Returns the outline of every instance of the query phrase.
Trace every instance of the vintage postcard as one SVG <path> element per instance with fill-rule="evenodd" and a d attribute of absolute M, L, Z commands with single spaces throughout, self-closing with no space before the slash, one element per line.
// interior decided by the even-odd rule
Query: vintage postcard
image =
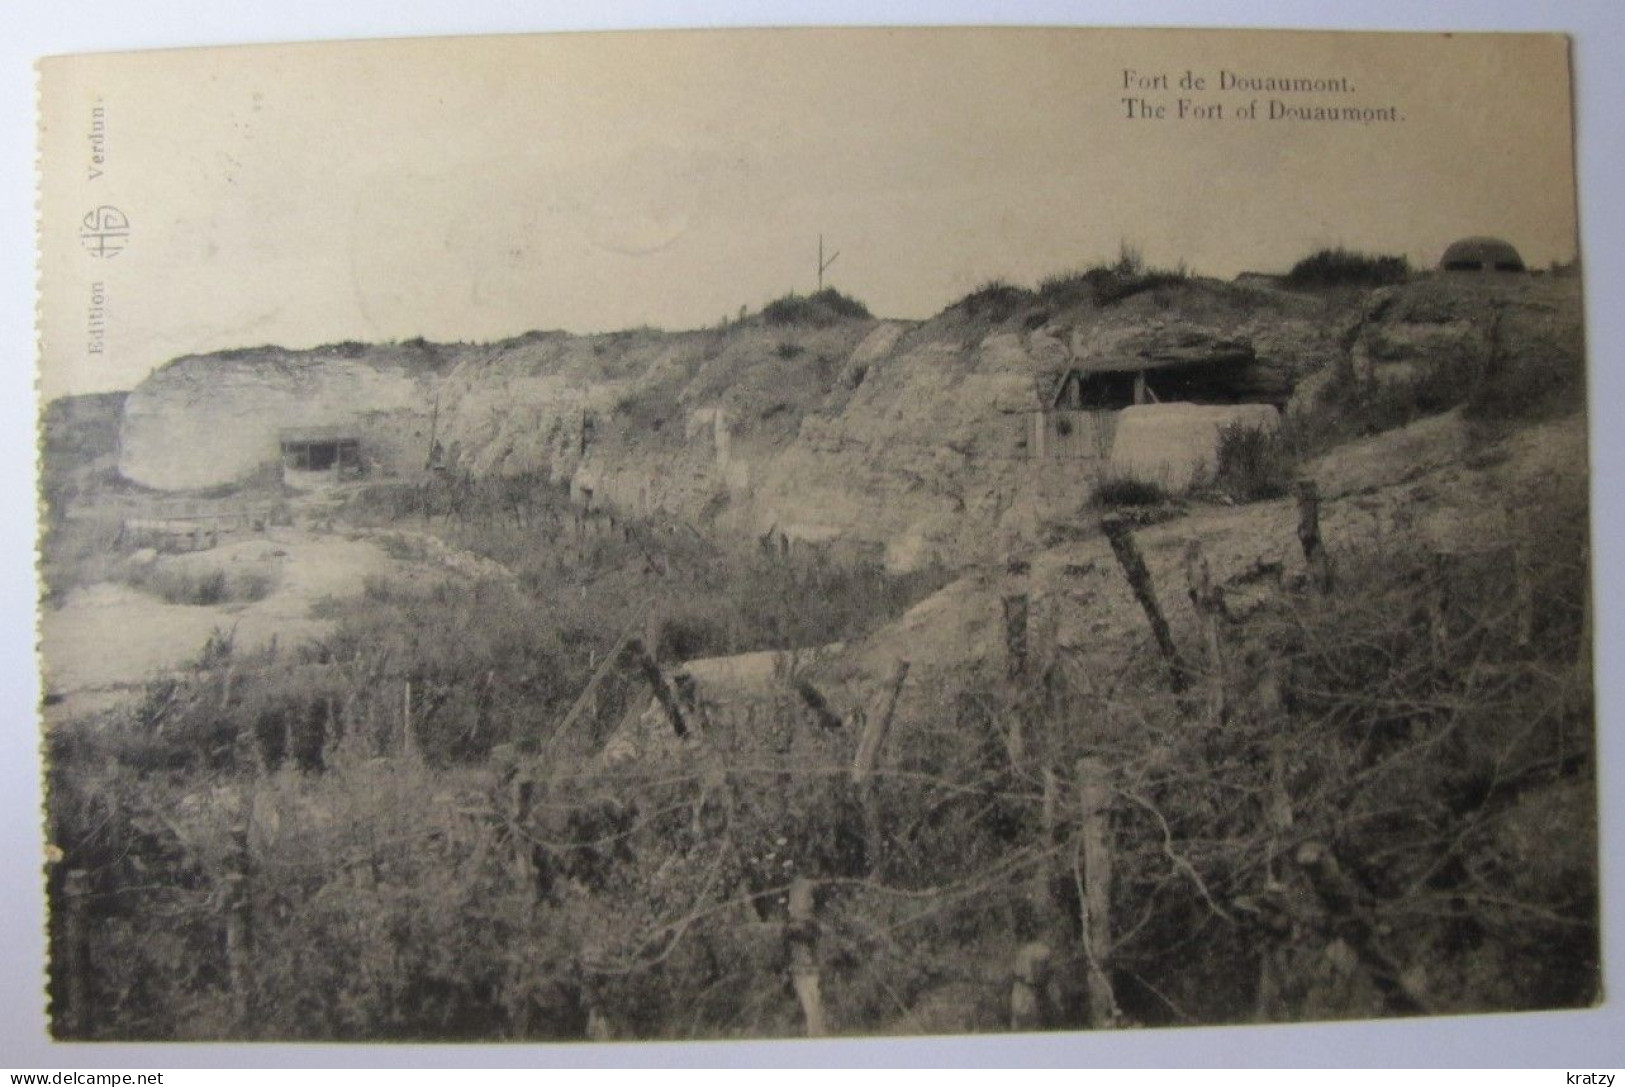
<path fill-rule="evenodd" d="M 328 1041 L 660 1040 L 1105 1030 L 1590 1007 L 1601 998 L 1585 370 L 1568 49 L 1562 36 L 1033 29 L 783 29 L 380 41 L 53 57 L 40 62 L 41 657 L 50 1028 L 57 1039 Z"/>

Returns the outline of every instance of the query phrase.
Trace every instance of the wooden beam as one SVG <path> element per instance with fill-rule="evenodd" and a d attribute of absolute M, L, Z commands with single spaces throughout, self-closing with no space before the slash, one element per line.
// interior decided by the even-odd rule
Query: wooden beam
<path fill-rule="evenodd" d="M 1083 758 L 1077 763 L 1077 779 L 1084 889 L 1082 926 L 1087 964 L 1088 1021 L 1092 1029 L 1103 1029 L 1115 1025 L 1118 1015 L 1107 966 L 1112 950 L 1112 929 L 1110 911 L 1112 860 L 1109 824 L 1111 793 L 1104 764 L 1097 758 Z"/>
<path fill-rule="evenodd" d="M 1155 641 L 1169 671 L 1171 686 L 1175 693 L 1182 693 L 1187 687 L 1187 669 L 1173 641 L 1169 625 L 1157 600 L 1151 576 L 1127 520 L 1117 515 L 1102 518 L 1101 526 L 1138 602 L 1147 618 Z"/>

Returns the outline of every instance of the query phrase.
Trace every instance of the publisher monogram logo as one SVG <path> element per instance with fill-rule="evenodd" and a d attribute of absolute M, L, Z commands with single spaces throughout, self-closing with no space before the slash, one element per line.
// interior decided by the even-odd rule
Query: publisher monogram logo
<path fill-rule="evenodd" d="M 95 258 L 111 258 L 125 249 L 130 232 L 130 223 L 128 217 L 118 209 L 110 205 L 101 205 L 84 216 L 79 234 L 81 244 Z"/>

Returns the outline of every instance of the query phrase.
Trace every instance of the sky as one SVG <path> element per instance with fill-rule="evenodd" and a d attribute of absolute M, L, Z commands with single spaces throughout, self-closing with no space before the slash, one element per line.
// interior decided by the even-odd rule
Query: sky
<path fill-rule="evenodd" d="M 1484 232 L 1510 239 L 1533 266 L 1575 256 L 1576 231 L 1567 44 L 1556 36 L 1414 35 L 955 29 L 597 33 L 161 51 L 52 59 L 41 64 L 41 397 L 131 387 L 154 368 L 182 354 L 269 343 L 298 348 L 345 340 L 491 341 L 535 329 L 695 328 L 817 284 L 818 234 L 837 257 L 827 280 L 885 317 L 925 318 L 993 277 L 1022 283 L 1112 257 L 1126 241 L 1152 262 L 1225 278 L 1247 269 L 1281 271 L 1315 248 L 1337 244 L 1433 264 L 1450 240 Z M 1316 94 L 1218 88 L 1223 70 L 1249 78 L 1343 79 L 1352 91 Z M 1271 98 L 1299 106 L 1353 107 L 1401 118 L 1370 123 L 1266 119 Z M 110 207 L 129 225 L 114 255 L 87 249 L 84 217 Z M 1129 117 L 1125 96 L 1168 108 L 1168 118 Z M 1222 109 L 1216 118 L 1177 117 L 1179 99 Z M 1182 91 L 1186 72 L 1207 86 Z M 1236 115 L 1256 101 L 1259 119 Z"/>

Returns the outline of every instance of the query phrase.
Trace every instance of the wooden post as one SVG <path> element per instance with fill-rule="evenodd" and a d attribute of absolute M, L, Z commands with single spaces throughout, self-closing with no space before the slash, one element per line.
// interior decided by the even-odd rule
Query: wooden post
<path fill-rule="evenodd" d="M 1029 613 L 1029 597 L 1024 593 L 1006 595 L 1002 601 L 1004 621 L 1006 657 L 1006 678 L 1013 681 L 1018 680 L 1026 675 L 1029 661 L 1028 623 Z"/>
<path fill-rule="evenodd" d="M 1515 603 L 1515 644 L 1520 648 L 1526 649 L 1532 645 L 1535 613 L 1534 587 L 1527 538 L 1524 533 L 1524 519 L 1515 505 L 1508 503 L 1505 508 Z"/>
<path fill-rule="evenodd" d="M 1054 946 L 1064 946 L 1071 929 L 1062 897 L 1057 892 L 1057 878 L 1063 876 L 1061 843 L 1060 788 L 1058 776 L 1052 766 L 1046 765 L 1041 770 L 1042 796 L 1040 806 L 1040 832 L 1037 845 L 1051 855 L 1034 871 L 1029 892 L 1039 940 L 1050 942 Z"/>
<path fill-rule="evenodd" d="M 526 890 L 525 901 L 529 904 L 534 904 L 536 887 L 536 872 L 528 829 L 534 803 L 536 782 L 519 772 L 511 783 L 510 816 L 513 839 L 512 873 L 515 885 Z"/>
<path fill-rule="evenodd" d="M 831 708 L 827 699 L 809 679 L 797 678 L 792 685 L 803 704 L 822 728 L 827 731 L 839 731 L 845 726 L 842 718 Z"/>
<path fill-rule="evenodd" d="M 1266 661 L 1255 695 L 1256 712 L 1269 734 L 1270 778 L 1267 814 L 1270 838 L 1265 861 L 1264 892 L 1273 894 L 1282 887 L 1279 859 L 1291 833 L 1295 818 L 1288 781 L 1287 754 L 1290 743 L 1284 731 L 1285 723 L 1280 662 Z M 1292 980 L 1293 946 L 1272 946 L 1267 941 L 1261 953 L 1255 1007 L 1255 1020 L 1262 1022 L 1275 1021 L 1282 1010 L 1283 994 Z"/>
<path fill-rule="evenodd" d="M 1311 585 L 1320 593 L 1326 594 L 1331 591 L 1333 583 L 1330 561 L 1321 538 L 1319 521 L 1320 501 L 1318 485 L 1314 480 L 1305 478 L 1298 481 L 1296 490 L 1299 515 L 1298 534 L 1305 558 Z"/>
<path fill-rule="evenodd" d="M 682 739 L 688 735 L 689 730 L 675 696 L 654 658 L 641 640 L 635 638 L 628 640 L 627 649 L 637 662 L 657 701 L 664 712 L 677 738 Z"/>
<path fill-rule="evenodd" d="M 823 1037 L 828 1033 L 821 993 L 821 979 L 818 961 L 818 927 L 815 915 L 813 883 L 804 877 L 798 877 L 793 880 L 788 893 L 789 922 L 786 929 L 786 938 L 790 951 L 792 984 L 804 1016 L 806 1035 L 810 1037 Z"/>
<path fill-rule="evenodd" d="M 587 1040 L 597 1042 L 606 1042 L 614 1040 L 615 1035 L 608 1019 L 597 1004 L 589 998 L 587 1005 L 587 1019 L 585 1029 L 585 1036 Z"/>
<path fill-rule="evenodd" d="M 1112 863 L 1109 829 L 1110 791 L 1103 762 L 1094 758 L 1083 758 L 1076 764 L 1084 881 L 1081 924 L 1087 968 L 1088 1022 L 1092 1029 L 1108 1028 L 1116 1024 L 1117 1010 L 1107 967 L 1112 948 L 1110 906 Z"/>
<path fill-rule="evenodd" d="M 1533 581 L 1530 573 L 1528 559 L 1523 546 L 1515 541 L 1513 548 L 1514 586 L 1516 605 L 1516 645 L 1526 649 L 1533 644 L 1534 618 L 1535 609 Z"/>
<path fill-rule="evenodd" d="M 710 718 L 709 713 L 700 696 L 696 681 L 692 674 L 684 672 L 673 676 L 673 687 L 680 707 L 684 712 L 688 721 L 695 724 L 702 734 L 710 729 Z"/>
<path fill-rule="evenodd" d="M 401 751 L 407 759 L 415 759 L 418 754 L 417 740 L 412 717 L 412 682 L 409 678 L 403 684 Z"/>
<path fill-rule="evenodd" d="M 881 851 L 882 835 L 874 786 L 874 776 L 911 664 L 908 660 L 901 660 L 896 664 L 891 678 L 882 696 L 884 701 L 867 721 L 854 758 L 851 777 L 863 814 L 866 869 L 874 872 Z"/>
<path fill-rule="evenodd" d="M 1272 661 L 1266 666 L 1267 671 L 1259 686 L 1258 699 L 1260 714 L 1270 731 L 1271 789 L 1269 812 L 1272 838 L 1271 857 L 1272 862 L 1279 846 L 1288 836 L 1295 819 L 1288 781 L 1287 760 L 1289 741 L 1283 730 L 1286 725 L 1282 691 L 1281 664 Z"/>
<path fill-rule="evenodd" d="M 589 681 L 553 732 L 544 748 L 544 753 L 551 751 L 560 738 L 566 734 L 578 718 L 585 713 L 596 715 L 597 695 L 600 685 L 612 669 L 622 660 L 634 635 L 630 628 L 603 659 L 597 663 Z"/>
<path fill-rule="evenodd" d="M 224 879 L 224 901 L 226 917 L 225 945 L 233 1024 L 238 1037 L 245 1036 L 250 1019 L 251 960 L 253 945 L 251 889 L 251 869 L 249 851 L 249 824 L 253 806 L 251 799 L 245 804 L 231 835 L 232 851 L 228 861 L 230 867 Z"/>
<path fill-rule="evenodd" d="M 1428 588 L 1429 633 L 1433 659 L 1436 666 L 1442 666 L 1448 657 L 1450 638 L 1450 616 L 1452 608 L 1452 558 L 1447 552 L 1437 551 L 1431 555 L 1430 571 L 1431 583 Z"/>
<path fill-rule="evenodd" d="M 819 292 L 822 292 L 824 284 L 824 273 L 834 262 L 840 254 L 838 251 L 825 260 L 824 253 L 823 236 L 820 232 L 819 237 L 819 253 L 817 282 Z"/>
<path fill-rule="evenodd" d="M 1208 681 L 1209 685 L 1208 716 L 1210 724 L 1216 726 L 1223 722 L 1226 711 L 1226 680 L 1222 641 L 1222 622 L 1227 612 L 1222 591 L 1213 584 L 1210 567 L 1199 539 L 1193 539 L 1188 543 L 1185 555 L 1185 566 L 1189 595 L 1203 628 L 1208 662 Z"/>
<path fill-rule="evenodd" d="M 889 732 L 901 692 L 911 668 L 911 662 L 905 659 L 898 661 L 884 692 L 884 701 L 879 712 L 869 720 L 860 739 L 853 765 L 853 780 L 855 784 L 867 784 L 878 764 L 879 758 Z"/>
<path fill-rule="evenodd" d="M 519 896 L 518 914 L 521 930 L 527 934 L 534 919 L 538 898 L 536 871 L 528 828 L 533 807 L 536 783 L 520 769 L 514 772 L 509 791 L 509 829 L 511 840 L 511 878 Z M 529 1037 L 532 984 L 532 971 L 526 956 L 521 954 L 512 958 L 508 973 L 506 1002 L 512 1038 L 520 1041 Z"/>
<path fill-rule="evenodd" d="M 1019 768 L 1025 763 L 1028 749 L 1028 722 L 1030 699 L 1027 681 L 1029 666 L 1029 598 L 1024 592 L 1004 596 L 1002 601 L 1006 663 L 1007 696 L 1005 700 L 1007 710 L 1006 743 L 1011 765 Z"/>
<path fill-rule="evenodd" d="M 1170 684 L 1176 693 L 1184 692 L 1187 684 L 1187 670 L 1172 639 L 1169 625 L 1156 598 L 1151 577 L 1128 522 L 1119 516 L 1109 516 L 1102 519 L 1101 526 L 1140 606 L 1146 615 L 1158 648 L 1169 670 Z"/>
<path fill-rule="evenodd" d="M 1374 916 L 1363 888 L 1344 872 L 1332 850 L 1319 841 L 1306 841 L 1297 848 L 1295 859 L 1344 942 L 1362 965 L 1391 1013 L 1403 1015 L 1430 1015 L 1437 1011 L 1420 977 L 1409 971 L 1386 950 L 1381 938 L 1381 927 Z"/>
<path fill-rule="evenodd" d="M 90 1029 L 89 990 L 89 928 L 87 916 L 90 882 L 88 873 L 75 868 L 64 875 L 62 905 L 64 910 L 61 948 L 64 958 L 60 975 L 62 989 L 55 994 L 53 1024 L 55 1037 L 75 1039 L 88 1037 Z"/>
<path fill-rule="evenodd" d="M 1028 942 L 1017 951 L 1011 994 L 1010 1027 L 1012 1031 L 1036 1031 L 1046 1026 L 1044 991 L 1047 983 L 1051 949 L 1042 942 Z"/>

